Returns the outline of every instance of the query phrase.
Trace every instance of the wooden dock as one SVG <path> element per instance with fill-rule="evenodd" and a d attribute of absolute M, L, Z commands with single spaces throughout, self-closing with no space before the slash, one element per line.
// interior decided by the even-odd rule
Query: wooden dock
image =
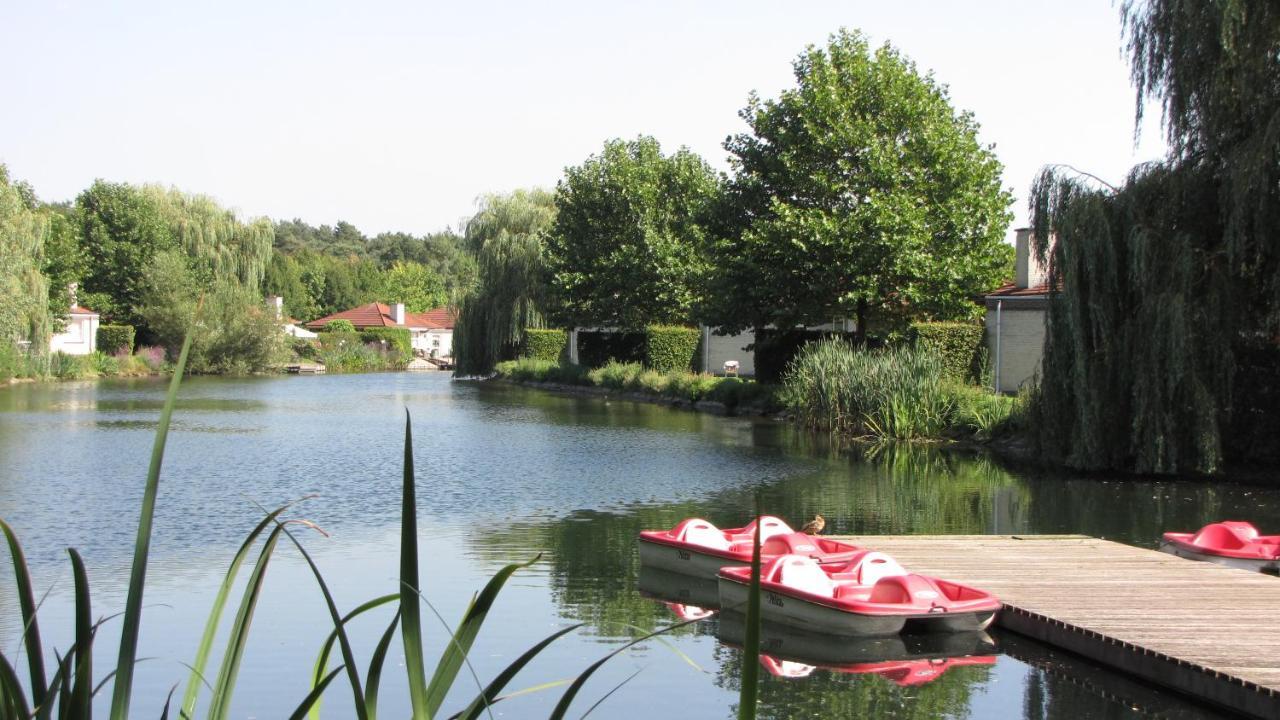
<path fill-rule="evenodd" d="M 1221 566 L 1085 536 L 980 536 L 839 536 L 845 540 L 888 553 L 913 571 L 954 580 L 995 593 L 1004 603 L 997 625 L 1222 707 L 1258 718 L 1280 718 L 1280 578 Z"/>

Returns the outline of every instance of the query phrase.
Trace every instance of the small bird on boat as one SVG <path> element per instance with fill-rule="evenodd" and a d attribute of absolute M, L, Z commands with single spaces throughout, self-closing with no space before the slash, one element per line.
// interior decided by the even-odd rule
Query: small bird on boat
<path fill-rule="evenodd" d="M 816 514 L 814 519 L 805 524 L 800 531 L 802 533 L 814 535 L 818 534 L 825 528 L 825 520 L 822 515 Z"/>

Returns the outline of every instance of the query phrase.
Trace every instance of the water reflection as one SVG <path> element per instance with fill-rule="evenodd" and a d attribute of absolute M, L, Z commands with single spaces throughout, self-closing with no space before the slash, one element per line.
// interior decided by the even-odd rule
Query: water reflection
<path fill-rule="evenodd" d="M 1280 491 L 1242 484 L 1114 480 L 1012 473 L 982 455 L 909 448 L 851 449 L 769 419 L 721 418 L 639 403 L 562 396 L 484 383 L 456 383 L 440 375 L 389 374 L 229 380 L 199 378 L 184 386 L 162 481 L 147 601 L 174 608 L 149 611 L 145 654 L 187 660 L 209 596 L 241 539 L 260 517 L 256 503 L 274 506 L 308 494 L 319 494 L 297 511 L 334 535 L 331 540 L 307 539 L 345 608 L 395 586 L 401 443 L 404 408 L 413 412 L 423 541 L 432 597 L 454 619 L 472 592 L 499 566 L 544 552 L 543 561 L 517 576 L 483 634 L 492 655 L 476 656 L 481 677 L 505 664 L 502 655 L 531 645 L 567 622 L 587 622 L 585 636 L 565 638 L 546 657 L 555 679 L 614 644 L 677 620 L 672 607 L 650 597 L 664 592 L 639 566 L 635 537 L 641 529 L 669 528 L 685 517 L 702 516 L 723 528 L 743 525 L 759 494 L 765 510 L 797 525 L 821 512 L 827 518 L 827 533 L 1086 533 L 1154 547 L 1161 531 L 1197 528 L 1214 519 L 1250 519 L 1263 530 L 1280 529 Z M 45 609 L 55 618 L 69 615 L 69 584 L 63 547 L 77 546 L 90 563 L 96 609 L 109 613 L 120 606 L 156 411 L 165 384 L 152 380 L 22 386 L 0 390 L 0 515 L 16 525 L 41 589 L 56 584 Z M 1174 696 L 1137 692 L 1114 674 L 1025 649 L 999 636 L 995 665 L 954 663 L 924 685 L 903 684 L 890 667 L 885 672 L 842 672 L 849 664 L 992 656 L 976 646 L 954 653 L 808 656 L 806 678 L 767 677 L 763 685 L 763 717 L 1027 717 L 1029 719 L 1140 716 L 1146 710 L 1177 718 L 1202 712 Z M 733 645 L 715 640 L 727 619 L 715 616 L 681 629 L 668 640 L 710 676 L 652 645 L 614 660 L 598 679 L 602 688 L 644 669 L 606 705 L 610 717 L 732 717 L 739 661 Z M 302 566 L 287 556 L 274 565 L 248 657 L 238 714 L 271 717 L 291 710 L 317 649 L 312 637 L 328 621 Z M 141 670 L 140 707 L 159 708 L 172 681 L 183 674 L 178 666 Z M 0 642 L 7 652 L 20 630 L 8 575 L 0 580 Z M 709 608 L 714 588 L 678 587 L 664 599 L 686 613 Z M 769 646 L 776 663 L 801 662 L 792 641 Z M 554 700 L 529 699 L 512 713 L 543 716 Z M 405 714 L 391 684 L 383 701 L 386 713 Z M 67 644 L 52 619 L 49 643 Z"/>

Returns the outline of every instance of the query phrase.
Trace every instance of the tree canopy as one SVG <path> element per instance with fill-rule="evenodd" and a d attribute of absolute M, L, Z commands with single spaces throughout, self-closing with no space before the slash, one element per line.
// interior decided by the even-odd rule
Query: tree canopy
<path fill-rule="evenodd" d="M 610 140 L 600 153 L 567 170 L 556 191 L 557 218 L 548 243 L 548 259 L 559 310 L 568 323 L 639 328 L 655 323 L 689 323 L 704 292 L 709 268 L 706 227 L 721 195 L 721 181 L 705 161 L 684 147 L 665 157 L 657 140 L 642 136 L 632 141 Z"/>
<path fill-rule="evenodd" d="M 1001 166 L 989 147 L 980 144 L 973 115 L 953 109 L 946 89 L 887 44 L 873 52 L 861 33 L 841 30 L 823 47 L 811 46 L 794 61 L 795 87 L 768 101 L 753 94 L 740 114 L 751 130 L 730 137 L 725 144 L 736 172 L 731 188 L 732 205 L 714 253 L 719 271 L 710 318 L 730 330 L 771 324 L 783 327 L 855 317 L 861 332 L 871 319 L 960 319 L 978 312 L 972 298 L 999 285 L 1009 254 L 1003 242 L 1012 197 L 1000 184 Z"/>
<path fill-rule="evenodd" d="M 545 323 L 547 282 L 544 251 L 547 235 L 554 222 L 556 211 L 553 195 L 544 189 L 516 190 L 508 195 L 489 195 L 481 198 L 478 211 L 465 228 L 466 245 L 474 257 L 477 270 L 476 285 L 462 298 L 456 323 L 453 345 L 458 375 L 478 375 L 489 373 L 497 362 L 511 357 L 522 341 L 525 329 L 543 327 Z"/>
<path fill-rule="evenodd" d="M 1045 457 L 1086 469 L 1116 468 L 1148 473 L 1214 473 L 1233 461 L 1280 459 L 1280 355 L 1274 341 L 1280 317 L 1280 124 L 1280 7 L 1268 0 L 1184 1 L 1125 2 L 1122 12 L 1139 109 L 1150 99 L 1160 102 L 1171 151 L 1164 161 L 1135 168 L 1121 188 L 1104 187 L 1055 168 L 1044 171 L 1033 190 L 1032 207 L 1037 250 L 1050 266 L 1051 297 L 1042 379 L 1032 410 L 1036 438 Z"/>

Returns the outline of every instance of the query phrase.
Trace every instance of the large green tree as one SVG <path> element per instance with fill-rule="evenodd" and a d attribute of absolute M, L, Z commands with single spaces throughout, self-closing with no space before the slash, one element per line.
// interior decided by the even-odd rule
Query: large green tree
<path fill-rule="evenodd" d="M 1270 0 L 1147 0 L 1124 3 L 1122 10 L 1139 109 L 1152 100 L 1161 104 L 1171 153 L 1164 161 L 1135 168 L 1121 187 L 1109 187 L 1060 169 L 1046 169 L 1033 190 L 1033 219 L 1038 249 L 1050 266 L 1051 299 L 1041 383 L 1032 408 L 1032 426 L 1042 457 L 1084 469 L 1120 469 L 1148 473 L 1214 473 L 1233 462 L 1280 461 L 1280 356 L 1274 339 L 1280 326 L 1280 67 L 1280 6 Z"/>
<path fill-rule="evenodd" d="M 0 163 L 0 366 L 4 366 L 16 340 L 28 340 L 38 349 L 44 346 L 50 326 L 48 303 L 49 290 L 47 280 L 40 270 L 49 223 L 47 215 L 38 211 L 34 194 L 27 184 L 11 182 L 6 167 Z M 7 372 L 5 367 L 0 367 L 0 372 Z"/>
<path fill-rule="evenodd" d="M 753 94 L 740 114 L 751 130 L 730 137 L 725 144 L 736 172 L 731 194 L 733 202 L 715 254 L 719 271 L 710 316 L 728 329 L 824 322 L 836 317 L 856 318 L 861 333 L 872 319 L 956 319 L 978 312 L 971 298 L 1000 284 L 1008 256 L 1002 241 L 1010 219 L 1011 196 L 1001 185 L 1001 163 L 977 138 L 978 126 L 971 114 L 954 110 L 946 89 L 887 44 L 873 51 L 861 33 L 841 30 L 823 47 L 810 46 L 794 63 L 795 87 L 768 101 Z"/>
<path fill-rule="evenodd" d="M 475 259 L 478 277 L 474 286 L 460 301 L 453 342 L 457 375 L 482 375 L 491 372 L 495 363 L 512 357 L 523 340 L 526 327 L 544 327 L 547 308 L 547 271 L 544 259 L 544 246 L 556 215 L 554 196 L 544 189 L 520 190 L 504 195 L 490 195 L 481 199 L 479 211 L 467 224 L 465 235 L 467 246 Z"/>
<path fill-rule="evenodd" d="M 382 294 L 383 299 L 388 303 L 404 302 L 409 312 L 420 313 L 443 306 L 448 301 L 448 295 L 442 278 L 430 268 L 415 262 L 397 261 L 385 273 Z"/>
<path fill-rule="evenodd" d="M 600 153 L 567 170 L 556 191 L 557 220 L 549 239 L 548 254 L 553 286 L 565 320 L 571 323 L 637 328 L 656 323 L 691 323 L 709 271 L 707 225 L 722 193 L 719 177 L 702 158 L 684 147 L 665 157 L 657 140 L 644 136 L 632 141 L 610 140 Z"/>

